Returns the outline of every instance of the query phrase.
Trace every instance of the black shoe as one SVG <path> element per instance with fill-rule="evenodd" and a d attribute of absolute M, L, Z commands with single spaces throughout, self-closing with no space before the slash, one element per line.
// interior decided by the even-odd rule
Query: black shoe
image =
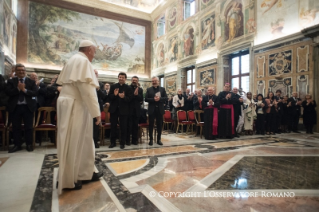
<path fill-rule="evenodd" d="M 301 133 L 298 131 L 292 131 L 295 133 Z"/>
<path fill-rule="evenodd" d="M 9 153 L 14 153 L 14 152 L 22 150 L 22 147 L 20 146 L 16 146 L 16 145 L 7 152 Z"/>
<path fill-rule="evenodd" d="M 159 145 L 163 145 L 163 144 L 160 139 L 159 141 L 158 139 L 157 144 Z"/>
<path fill-rule="evenodd" d="M 132 142 L 133 145 L 138 145 L 138 142 Z"/>
<path fill-rule="evenodd" d="M 32 152 L 33 150 L 33 149 L 32 145 L 28 145 L 27 144 L 26 149 L 28 152 Z"/>
<path fill-rule="evenodd" d="M 153 140 L 150 140 L 149 145 L 152 146 L 153 144 Z"/>
<path fill-rule="evenodd" d="M 83 180 L 82 183 L 85 184 L 90 182 L 99 181 L 100 178 L 103 177 L 104 174 L 102 172 L 96 173 L 94 172 L 92 176 L 91 180 Z"/>
<path fill-rule="evenodd" d="M 237 134 L 234 136 L 240 138 L 239 134 Z"/>
<path fill-rule="evenodd" d="M 120 148 L 123 149 L 126 147 L 124 145 L 120 145 Z"/>
<path fill-rule="evenodd" d="M 112 144 L 108 147 L 111 148 L 116 147 L 116 144 Z"/>
<path fill-rule="evenodd" d="M 100 148 L 100 147 L 98 143 L 99 142 L 94 142 L 95 146 L 95 148 Z"/>
<path fill-rule="evenodd" d="M 128 142 L 126 142 L 126 145 L 128 146 L 132 145 Z"/>

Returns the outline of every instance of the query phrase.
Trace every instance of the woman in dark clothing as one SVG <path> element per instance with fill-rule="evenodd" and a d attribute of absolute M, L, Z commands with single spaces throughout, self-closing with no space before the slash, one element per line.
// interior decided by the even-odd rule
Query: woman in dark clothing
<path fill-rule="evenodd" d="M 288 117 L 291 112 L 290 111 L 291 107 L 287 105 L 289 104 L 288 101 L 288 97 L 287 95 L 283 97 L 282 106 L 282 112 L 281 125 L 282 133 L 287 133 L 288 127 L 288 123 L 289 117 Z"/>
<path fill-rule="evenodd" d="M 274 135 L 276 130 L 276 124 L 277 106 L 277 102 L 275 98 L 274 99 L 274 94 L 273 92 L 269 92 L 267 97 L 265 101 L 266 101 L 267 105 L 266 114 L 266 133 L 268 136 L 270 132 L 271 135 Z"/>
<path fill-rule="evenodd" d="M 264 101 L 263 96 L 262 94 L 258 94 L 257 98 L 256 107 L 257 118 L 256 123 L 256 134 L 259 134 L 264 135 L 265 131 L 265 120 L 267 104 L 265 100 Z"/>
<path fill-rule="evenodd" d="M 303 123 L 305 126 L 307 131 L 305 132 L 308 134 L 313 134 L 313 126 L 316 124 L 317 120 L 317 116 L 315 108 L 316 108 L 316 101 L 312 99 L 311 95 L 307 94 L 305 99 L 302 103 L 302 107 L 304 108 L 303 115 Z"/>

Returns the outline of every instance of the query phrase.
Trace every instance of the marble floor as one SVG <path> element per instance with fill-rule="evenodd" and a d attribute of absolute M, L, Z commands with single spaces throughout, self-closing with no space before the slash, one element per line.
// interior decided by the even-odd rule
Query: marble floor
<path fill-rule="evenodd" d="M 150 146 L 146 142 L 135 146 L 126 146 L 125 150 L 120 149 L 119 145 L 113 149 L 104 146 L 96 150 L 96 170 L 104 173 L 104 177 L 95 183 L 84 184 L 82 189 L 77 191 L 65 191 L 59 197 L 55 186 L 59 164 L 54 146 L 45 142 L 31 153 L 24 150 L 11 154 L 0 150 L 0 212 L 46 211 L 76 212 L 99 211 L 195 211 L 237 211 L 254 212 L 283 211 L 308 212 L 319 211 L 319 134 L 278 134 L 274 136 L 244 136 L 234 139 L 207 140 L 196 137 L 192 134 L 176 134 L 169 132 L 165 132 L 162 139 L 163 146 L 156 145 Z"/>

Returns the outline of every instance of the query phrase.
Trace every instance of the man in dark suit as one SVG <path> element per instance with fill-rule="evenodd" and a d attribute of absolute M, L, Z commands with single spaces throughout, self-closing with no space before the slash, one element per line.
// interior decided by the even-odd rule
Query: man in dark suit
<path fill-rule="evenodd" d="M 143 100 L 143 89 L 139 87 L 138 88 L 138 83 L 139 79 L 137 76 L 133 76 L 131 80 L 131 84 L 130 86 L 133 92 L 132 98 L 130 104 L 130 109 L 128 121 L 128 129 L 127 134 L 126 145 L 130 145 L 130 135 L 132 135 L 132 144 L 134 145 L 138 145 L 138 125 L 139 119 L 141 112 L 141 103 Z"/>
<path fill-rule="evenodd" d="M 44 107 L 45 105 L 46 98 L 47 88 L 46 84 L 45 84 L 42 82 L 38 80 L 38 75 L 34 72 L 30 74 L 30 79 L 34 80 L 36 84 L 38 87 L 38 94 L 36 98 L 37 105 L 37 109 L 41 107 Z"/>
<path fill-rule="evenodd" d="M 165 88 L 159 86 L 159 78 L 157 77 L 152 77 L 152 87 L 148 88 L 145 97 L 145 102 L 149 103 L 148 107 L 149 123 L 149 132 L 150 140 L 149 145 L 153 145 L 153 135 L 154 119 L 156 119 L 157 129 L 157 144 L 162 145 L 163 145 L 161 141 L 161 136 L 163 120 L 164 110 L 164 103 L 168 100 L 167 95 L 165 89 Z"/>
<path fill-rule="evenodd" d="M 103 85 L 100 83 L 99 82 L 100 86 L 99 88 L 96 88 L 97 97 L 101 113 L 104 109 L 104 105 L 103 107 L 104 100 L 106 96 L 106 95 L 101 88 L 103 88 L 104 85 Z M 93 118 L 93 138 L 95 146 L 95 148 L 99 148 L 99 146 L 98 141 L 100 140 L 99 137 L 99 125 L 96 125 L 97 119 L 95 118 Z M 96 76 L 98 79 L 98 71 L 96 70 L 94 70 Z"/>
<path fill-rule="evenodd" d="M 300 98 L 297 98 L 297 92 L 293 92 L 292 95 L 292 97 L 288 99 L 288 105 L 290 105 L 291 109 L 291 114 L 288 116 L 290 120 L 289 121 L 288 128 L 288 132 L 290 132 L 292 131 L 296 133 L 300 133 L 298 130 L 299 119 L 301 112 L 301 104 L 302 102 Z"/>
<path fill-rule="evenodd" d="M 238 88 L 234 87 L 232 91 L 231 99 L 232 99 L 234 109 L 234 113 L 235 129 L 235 137 L 240 137 L 236 130 L 239 120 L 239 116 L 241 116 L 241 106 L 243 105 L 243 101 L 242 97 L 238 94 Z"/>
<path fill-rule="evenodd" d="M 186 111 L 193 110 L 193 100 L 194 94 L 192 94 L 190 93 L 190 89 L 188 88 L 187 87 L 186 92 L 184 96 L 184 110 Z"/>
<path fill-rule="evenodd" d="M 8 80 L 7 85 L 5 91 L 9 97 L 8 104 L 8 111 L 10 112 L 10 116 L 12 116 L 12 123 L 14 142 L 14 147 L 8 151 L 11 153 L 21 150 L 21 123 L 23 118 L 24 124 L 25 140 L 27 147 L 26 146 L 27 151 L 33 151 L 32 143 L 32 139 L 33 133 L 32 134 L 33 126 L 33 121 L 34 113 L 36 109 L 36 103 L 35 98 L 38 93 L 38 87 L 34 81 L 26 77 L 26 73 L 25 66 L 21 64 L 17 64 L 15 71 L 17 77 Z"/>
<path fill-rule="evenodd" d="M 126 84 L 125 83 L 127 77 L 126 73 L 121 72 L 120 74 L 119 72 L 118 78 L 119 82 L 112 85 L 110 89 L 109 96 L 110 107 L 109 110 L 110 114 L 111 130 L 111 144 L 108 148 L 112 148 L 116 146 L 116 134 L 118 121 L 119 119 L 120 126 L 120 130 L 121 134 L 120 139 L 120 148 L 123 149 L 125 148 L 125 144 L 127 137 L 127 128 L 129 112 L 130 105 L 129 104 L 131 100 L 132 96 L 132 91 L 130 86 Z"/>

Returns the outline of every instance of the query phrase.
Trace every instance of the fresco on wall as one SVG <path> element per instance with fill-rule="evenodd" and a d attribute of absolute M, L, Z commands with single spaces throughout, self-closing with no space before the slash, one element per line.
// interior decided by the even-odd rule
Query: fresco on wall
<path fill-rule="evenodd" d="M 177 7 L 175 6 L 169 10 L 168 18 L 166 20 L 168 24 L 169 28 L 169 29 L 173 29 L 177 24 Z"/>
<path fill-rule="evenodd" d="M 253 19 L 248 19 L 248 21 L 246 23 L 246 28 L 248 33 L 253 33 L 255 32 L 257 28 L 256 25 L 256 21 Z"/>
<path fill-rule="evenodd" d="M 209 6 L 210 5 L 215 1 L 213 0 L 200 0 L 200 2 L 201 10 L 202 10 Z"/>
<path fill-rule="evenodd" d="M 269 75 L 278 75 L 283 74 L 292 73 L 292 68 L 291 64 L 292 60 L 292 50 L 286 50 L 288 51 L 284 51 L 269 55 Z"/>
<path fill-rule="evenodd" d="M 244 19 L 242 9 L 242 4 L 239 2 L 234 0 L 228 4 L 226 8 L 224 16 L 225 16 L 225 33 L 224 38 L 226 42 L 230 42 L 234 39 L 244 34 L 244 28 L 243 23 Z"/>
<path fill-rule="evenodd" d="M 151 13 L 153 9 L 154 10 L 160 2 L 160 0 L 103 0 L 103 1 L 115 4 L 126 7 L 131 7 L 135 8 L 139 10 L 144 10 L 142 11 Z"/>
<path fill-rule="evenodd" d="M 11 34 L 11 51 L 13 55 L 16 55 L 17 41 L 17 20 L 15 16 L 15 15 L 12 14 L 11 18 L 12 18 Z"/>
<path fill-rule="evenodd" d="M 215 14 L 205 18 L 201 21 L 201 30 L 202 34 L 201 43 L 201 47 L 203 50 L 215 45 Z"/>
<path fill-rule="evenodd" d="M 95 68 L 111 71 L 120 71 L 141 74 L 145 74 L 145 27 L 85 14 L 33 2 L 29 2 L 29 29 L 28 52 L 28 60 L 30 63 L 37 64 L 62 66 L 68 59 L 78 51 L 80 41 L 84 39 L 92 40 L 97 45 L 97 49 L 95 57 L 92 62 Z"/>
<path fill-rule="evenodd" d="M 12 5 L 12 0 L 5 0 L 5 2 L 10 9 L 11 9 Z"/>
<path fill-rule="evenodd" d="M 5 26 L 4 19 L 4 2 L 2 1 L 0 1 L 0 45 L 3 45 L 4 39 L 3 41 L 4 27 Z"/>
<path fill-rule="evenodd" d="M 298 8 L 299 0 L 257 0 L 257 5 L 256 5 L 258 17 L 257 15 L 257 29 L 256 44 L 262 43 L 288 35 L 296 32 L 300 30 L 300 28 L 297 23 L 298 23 Z"/>
<path fill-rule="evenodd" d="M 300 0 L 299 3 L 299 23 L 301 28 L 306 28 L 315 25 L 319 24 L 319 1 L 317 0 Z"/>
<path fill-rule="evenodd" d="M 176 93 L 176 75 L 172 76 L 165 78 L 165 87 L 167 95 L 175 95 Z"/>
<path fill-rule="evenodd" d="M 169 48 L 167 54 L 168 63 L 169 62 L 175 62 L 178 58 L 178 37 L 176 36 L 172 38 L 171 37 L 169 44 L 170 42 Z"/>
<path fill-rule="evenodd" d="M 3 12 L 4 18 L 4 35 L 3 33 L 4 39 L 4 45 L 6 45 L 10 50 L 9 46 L 10 42 L 10 35 L 11 17 L 10 9 L 6 6 L 4 4 L 4 14 Z"/>
<path fill-rule="evenodd" d="M 164 65 L 165 56 L 164 45 L 163 43 L 160 43 L 157 50 L 157 67 L 160 67 Z"/>
<path fill-rule="evenodd" d="M 202 87 L 208 86 L 214 84 L 215 84 L 215 69 L 211 69 L 209 70 L 201 71 L 199 74 L 200 79 L 200 83 L 199 86 Z"/>
<path fill-rule="evenodd" d="M 183 44 L 184 50 L 184 57 L 191 56 L 189 55 L 194 55 L 194 38 L 195 38 L 194 34 L 194 30 L 192 26 L 189 26 L 186 30 L 184 34 L 183 33 L 184 46 Z"/>

